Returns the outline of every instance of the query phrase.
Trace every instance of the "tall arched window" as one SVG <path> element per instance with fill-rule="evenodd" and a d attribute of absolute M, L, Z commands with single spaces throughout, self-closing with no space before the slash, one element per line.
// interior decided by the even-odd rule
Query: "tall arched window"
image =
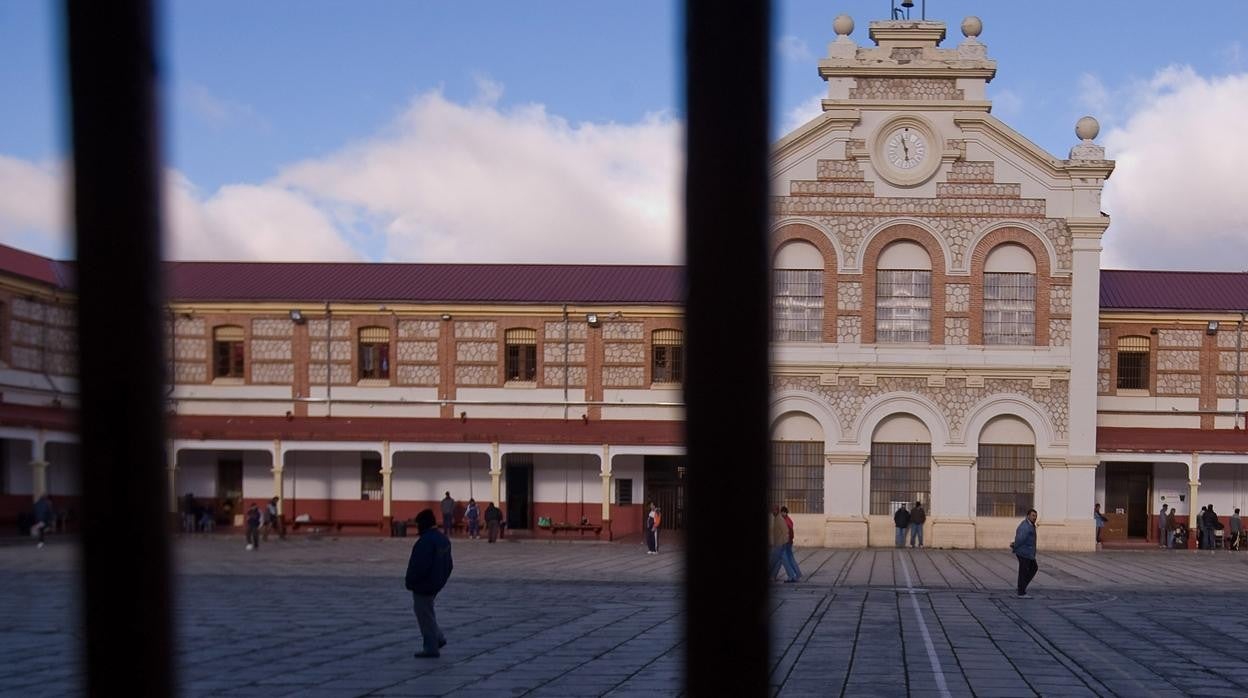
<path fill-rule="evenodd" d="M 244 378 L 244 331 L 242 327 L 226 325 L 213 328 L 213 378 Z"/>
<path fill-rule="evenodd" d="M 773 506 L 787 506 L 791 513 L 823 513 L 824 503 L 824 438 L 822 426 L 814 419 L 806 414 L 794 412 L 783 415 L 774 425 L 773 430 L 770 497 Z"/>
<path fill-rule="evenodd" d="M 788 342 L 820 342 L 823 336 L 824 296 L 824 260 L 818 248 L 808 242 L 794 241 L 784 244 L 775 255 L 773 273 L 773 340 Z"/>
<path fill-rule="evenodd" d="M 1035 345 L 1036 263 L 1028 248 L 1015 244 L 1004 244 L 996 247 L 989 253 L 985 263 L 983 285 L 983 344 L 988 345 Z"/>
<path fill-rule="evenodd" d="M 1035 463 L 1034 433 L 1026 422 L 1014 416 L 1000 416 L 989 421 L 981 431 L 976 465 L 977 473 L 977 515 L 982 516 L 1011 517 L 1024 516 L 1034 503 Z"/>
<path fill-rule="evenodd" d="M 360 380 L 369 379 L 389 379 L 390 375 L 389 352 L 389 329 L 384 327 L 364 327 L 359 330 L 359 376 Z"/>
<path fill-rule="evenodd" d="M 877 262 L 875 336 L 877 342 L 929 343 L 931 336 L 931 260 L 925 248 L 913 241 L 904 240 L 890 243 L 881 253 Z"/>
<path fill-rule="evenodd" d="M 930 432 L 922 421 L 910 414 L 896 414 L 881 422 L 873 434 L 870 461 L 870 515 L 892 515 L 902 503 L 912 504 L 919 500 L 926 506 L 930 498 L 931 468 L 931 443 Z"/>
<path fill-rule="evenodd" d="M 519 328 L 505 331 L 505 382 L 533 382 L 536 378 L 536 354 L 537 334 L 535 329 Z"/>

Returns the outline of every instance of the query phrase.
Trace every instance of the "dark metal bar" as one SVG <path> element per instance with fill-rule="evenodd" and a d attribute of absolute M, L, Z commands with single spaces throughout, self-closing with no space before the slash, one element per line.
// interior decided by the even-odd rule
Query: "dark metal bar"
<path fill-rule="evenodd" d="M 172 608 L 164 462 L 162 282 L 160 270 L 160 165 L 154 16 L 151 0 L 66 1 L 74 175 L 74 213 L 76 222 L 78 323 L 84 509 L 80 576 L 84 612 L 87 688 L 90 695 L 174 695 Z M 126 332 L 116 333 L 123 317 Z"/>
<path fill-rule="evenodd" d="M 768 690 L 767 549 L 769 291 L 768 287 L 767 210 L 770 3 L 764 0 L 727 3 L 708 0 L 687 0 L 685 85 L 687 130 L 686 229 L 688 370 L 686 383 L 689 480 L 686 598 L 687 620 L 686 670 L 688 691 L 693 696 L 766 695 Z"/>

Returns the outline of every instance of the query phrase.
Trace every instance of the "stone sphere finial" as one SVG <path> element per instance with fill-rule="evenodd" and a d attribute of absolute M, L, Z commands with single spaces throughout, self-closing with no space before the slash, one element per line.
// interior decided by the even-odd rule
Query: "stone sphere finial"
<path fill-rule="evenodd" d="M 1085 141 L 1090 141 L 1096 138 L 1099 133 L 1099 122 L 1094 118 L 1090 116 L 1084 116 L 1078 120 L 1075 130 L 1077 137 Z"/>
<path fill-rule="evenodd" d="M 841 14 L 834 19 L 833 26 L 835 33 L 839 36 L 848 36 L 854 31 L 854 20 L 849 15 Z"/>
<path fill-rule="evenodd" d="M 964 36 L 968 38 L 976 38 L 981 34 L 983 26 L 981 19 L 975 16 L 968 16 L 961 22 L 961 30 Z"/>

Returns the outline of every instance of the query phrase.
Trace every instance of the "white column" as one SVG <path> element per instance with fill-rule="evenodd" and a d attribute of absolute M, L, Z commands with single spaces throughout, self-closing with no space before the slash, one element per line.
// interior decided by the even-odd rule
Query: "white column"
<path fill-rule="evenodd" d="M 383 517 L 389 519 L 392 515 L 392 472 L 393 466 L 390 448 L 390 441 L 382 441 L 382 458 L 381 473 L 383 480 Z"/>
<path fill-rule="evenodd" d="M 1073 236 L 1073 265 L 1071 340 L 1071 377 L 1069 383 L 1069 454 L 1078 459 L 1092 458 L 1096 453 L 1096 438 L 1097 372 L 1099 313 L 1099 279 L 1101 236 L 1108 224 L 1108 218 L 1068 220 Z"/>
<path fill-rule="evenodd" d="M 169 440 L 166 447 L 168 489 L 167 496 L 167 500 L 168 512 L 172 514 L 178 513 L 177 474 L 177 456 L 173 441 Z"/>
<path fill-rule="evenodd" d="M 29 462 L 32 469 L 32 497 L 33 501 L 37 501 L 48 493 L 48 479 L 47 472 L 51 464 L 47 460 L 36 459 Z"/>
<path fill-rule="evenodd" d="M 491 450 L 490 472 L 491 480 L 491 488 L 492 502 L 498 507 L 501 503 L 501 460 L 499 443 L 491 443 Z"/>
<path fill-rule="evenodd" d="M 271 471 L 273 475 L 273 496 L 278 497 L 277 511 L 279 516 L 283 514 L 285 505 L 285 501 L 283 489 L 283 461 L 281 439 L 274 439 L 272 454 L 272 466 Z"/>
<path fill-rule="evenodd" d="M 825 458 L 824 499 L 825 529 L 824 546 L 831 547 L 859 548 L 868 545 L 869 480 L 866 463 L 869 457 L 868 453 L 826 453 Z"/>
<path fill-rule="evenodd" d="M 610 490 L 612 475 L 612 471 L 609 448 L 609 445 L 604 444 L 602 448 L 601 467 L 602 491 L 602 520 L 606 522 L 611 520 L 610 501 Z"/>

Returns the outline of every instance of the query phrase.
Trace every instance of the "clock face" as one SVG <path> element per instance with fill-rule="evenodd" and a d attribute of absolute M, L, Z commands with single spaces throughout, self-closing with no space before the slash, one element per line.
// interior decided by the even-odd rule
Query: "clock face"
<path fill-rule="evenodd" d="M 889 164 L 895 168 L 905 171 L 914 169 L 925 161 L 927 153 L 927 145 L 925 139 L 917 130 L 907 127 L 902 127 L 889 134 L 885 141 L 884 152 Z"/>

